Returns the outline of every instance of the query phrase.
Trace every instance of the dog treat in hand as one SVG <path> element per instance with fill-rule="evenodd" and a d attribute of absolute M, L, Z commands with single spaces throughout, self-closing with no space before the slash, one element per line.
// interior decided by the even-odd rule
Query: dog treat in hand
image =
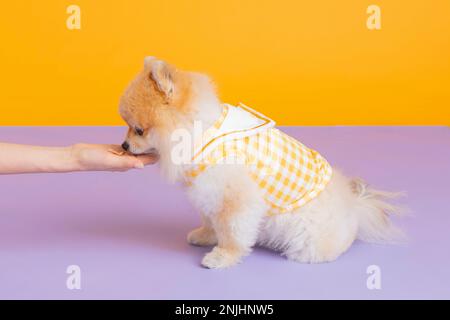
<path fill-rule="evenodd" d="M 120 156 L 122 156 L 127 152 L 123 151 L 118 151 L 111 149 L 108 150 L 108 151 L 114 154 Z"/>

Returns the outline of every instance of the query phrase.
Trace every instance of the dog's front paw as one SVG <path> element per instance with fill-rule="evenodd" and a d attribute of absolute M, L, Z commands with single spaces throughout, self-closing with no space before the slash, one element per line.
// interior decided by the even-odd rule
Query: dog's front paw
<path fill-rule="evenodd" d="M 223 248 L 215 247 L 212 251 L 205 255 L 202 261 L 202 265 L 207 268 L 213 269 L 230 267 L 238 263 L 239 263 L 241 255 L 235 251 L 228 250 Z"/>
<path fill-rule="evenodd" d="M 214 230 L 203 227 L 202 227 L 195 229 L 188 234 L 187 239 L 188 243 L 193 245 L 200 246 L 209 246 L 216 245 L 217 243 L 217 239 Z"/>

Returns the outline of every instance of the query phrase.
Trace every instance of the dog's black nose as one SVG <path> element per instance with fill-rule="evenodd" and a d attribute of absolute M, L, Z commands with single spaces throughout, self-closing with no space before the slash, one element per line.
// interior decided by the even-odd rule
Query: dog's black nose
<path fill-rule="evenodd" d="M 129 149 L 129 143 L 126 141 L 122 143 L 121 147 L 126 151 Z"/>

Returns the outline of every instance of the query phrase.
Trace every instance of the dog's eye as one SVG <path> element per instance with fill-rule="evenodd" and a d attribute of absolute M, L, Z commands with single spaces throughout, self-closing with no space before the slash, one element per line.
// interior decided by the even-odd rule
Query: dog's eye
<path fill-rule="evenodd" d="M 137 135 L 142 136 L 144 134 L 144 130 L 139 128 L 136 128 L 135 131 Z"/>

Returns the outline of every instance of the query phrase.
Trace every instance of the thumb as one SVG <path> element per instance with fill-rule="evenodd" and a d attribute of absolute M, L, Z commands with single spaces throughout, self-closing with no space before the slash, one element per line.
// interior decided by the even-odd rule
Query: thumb
<path fill-rule="evenodd" d="M 128 156 L 126 162 L 126 167 L 130 168 L 131 170 L 132 168 L 139 169 L 143 169 L 145 165 L 144 164 L 144 163 L 135 157 L 133 156 Z"/>
<path fill-rule="evenodd" d="M 159 156 L 154 154 L 146 154 L 144 155 L 139 155 L 135 158 L 141 163 L 144 165 L 146 165 L 153 164 L 157 162 L 159 158 Z"/>
<path fill-rule="evenodd" d="M 140 162 L 142 161 L 137 160 L 137 162 L 136 160 L 133 167 L 136 169 L 143 169 L 145 167 L 144 163 Z"/>

